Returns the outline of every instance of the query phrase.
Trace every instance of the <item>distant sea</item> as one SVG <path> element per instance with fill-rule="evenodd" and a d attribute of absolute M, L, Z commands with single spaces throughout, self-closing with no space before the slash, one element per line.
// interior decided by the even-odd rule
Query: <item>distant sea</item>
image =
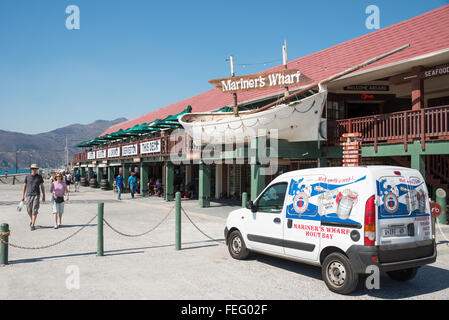
<path fill-rule="evenodd" d="M 4 169 L 0 168 L 0 175 L 4 175 L 5 171 L 6 170 L 8 173 L 8 175 L 13 174 L 17 174 L 30 173 L 30 169 L 17 169 L 17 171 L 16 173 L 16 169 Z"/>

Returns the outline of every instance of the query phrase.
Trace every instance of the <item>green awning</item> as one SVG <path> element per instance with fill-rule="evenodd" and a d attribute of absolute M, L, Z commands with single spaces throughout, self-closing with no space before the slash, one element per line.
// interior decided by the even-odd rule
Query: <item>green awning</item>
<path fill-rule="evenodd" d="M 189 104 L 186 109 L 185 109 L 179 113 L 175 115 L 171 115 L 162 120 L 167 121 L 171 121 L 178 122 L 178 118 L 179 116 L 187 113 L 191 113 L 192 109 L 192 108 Z"/>
<path fill-rule="evenodd" d="M 121 129 L 115 132 L 99 137 L 82 142 L 76 146 L 79 147 L 91 147 L 97 145 L 101 145 L 116 140 L 133 136 L 137 136 L 141 135 L 154 133 L 159 132 L 164 129 L 176 129 L 182 126 L 179 125 L 178 117 L 183 114 L 192 112 L 192 108 L 189 104 L 184 110 L 179 113 L 175 115 L 170 115 L 163 119 L 157 119 L 149 123 L 136 124 L 136 125 L 132 127 L 125 130 Z"/>
<path fill-rule="evenodd" d="M 216 113 L 214 112 L 233 112 L 233 107 L 226 106 L 221 108 L 220 108 L 216 110 L 212 111 L 212 112 Z"/>

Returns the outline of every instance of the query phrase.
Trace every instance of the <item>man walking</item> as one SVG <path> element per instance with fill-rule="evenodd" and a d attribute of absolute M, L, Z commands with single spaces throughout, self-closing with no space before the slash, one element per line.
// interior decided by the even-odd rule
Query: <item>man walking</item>
<path fill-rule="evenodd" d="M 31 221 L 30 224 L 30 229 L 31 231 L 35 230 L 35 224 L 40 204 L 40 199 L 39 201 L 41 190 L 42 192 L 42 202 L 45 203 L 45 196 L 44 179 L 38 173 L 39 168 L 37 164 L 33 164 L 30 166 L 31 174 L 26 176 L 22 192 L 22 201 L 25 201 L 25 194 L 26 196 L 26 201 L 27 211 Z"/>
<path fill-rule="evenodd" d="M 132 200 L 133 198 L 134 200 L 134 195 L 136 191 L 137 179 L 133 170 L 131 173 L 131 175 L 128 179 L 128 187 L 131 193 Z"/>
<path fill-rule="evenodd" d="M 123 187 L 123 181 L 124 179 L 120 172 L 119 173 L 116 178 L 116 186 L 118 194 L 117 199 L 120 200 L 121 200 L 121 194 Z"/>
<path fill-rule="evenodd" d="M 75 182 L 75 192 L 79 192 L 79 190 L 81 178 L 80 170 L 76 170 L 74 178 Z"/>

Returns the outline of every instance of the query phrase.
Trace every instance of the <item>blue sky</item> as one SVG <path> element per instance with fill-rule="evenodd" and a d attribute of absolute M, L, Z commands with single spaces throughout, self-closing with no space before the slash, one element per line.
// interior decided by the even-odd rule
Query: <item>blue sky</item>
<path fill-rule="evenodd" d="M 74 123 L 88 124 L 98 119 L 111 120 L 120 117 L 132 118 L 211 89 L 210 79 L 229 76 L 229 63 L 224 61 L 230 54 L 234 55 L 237 75 L 258 72 L 281 63 L 283 39 L 287 40 L 288 56 L 291 60 L 374 31 L 366 28 L 365 21 L 369 15 L 365 13 L 366 6 L 375 5 L 380 8 L 380 28 L 385 27 L 448 4 L 449 0 L 403 1 L 381 0 L 311 1 L 287 0 L 280 2 L 259 0 L 255 1 L 212 1 L 192 0 L 188 1 L 98 0 L 0 0 L 0 129 L 28 133 L 41 133 Z M 68 15 L 65 8 L 70 5 L 77 5 L 80 11 L 80 30 L 68 30 L 65 25 Z M 264 65 L 259 63 L 274 60 L 278 61 Z"/>

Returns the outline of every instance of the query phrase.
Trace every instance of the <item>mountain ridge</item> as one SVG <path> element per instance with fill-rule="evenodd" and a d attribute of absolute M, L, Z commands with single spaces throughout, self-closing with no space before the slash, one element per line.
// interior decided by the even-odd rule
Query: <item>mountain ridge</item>
<path fill-rule="evenodd" d="M 69 125 L 46 132 L 34 134 L 29 134 L 11 131 L 0 130 L 0 168 L 6 168 L 11 169 L 16 167 L 16 149 L 17 151 L 17 168 L 27 168 L 32 163 L 36 163 L 41 167 L 61 167 L 64 163 L 64 152 L 67 136 L 67 142 L 69 154 L 69 161 L 73 160 L 73 155 L 81 150 L 75 146 L 82 142 L 99 136 L 107 129 L 112 126 L 128 120 L 124 117 L 113 120 L 96 120 L 93 122 L 85 125 L 77 123 Z"/>

